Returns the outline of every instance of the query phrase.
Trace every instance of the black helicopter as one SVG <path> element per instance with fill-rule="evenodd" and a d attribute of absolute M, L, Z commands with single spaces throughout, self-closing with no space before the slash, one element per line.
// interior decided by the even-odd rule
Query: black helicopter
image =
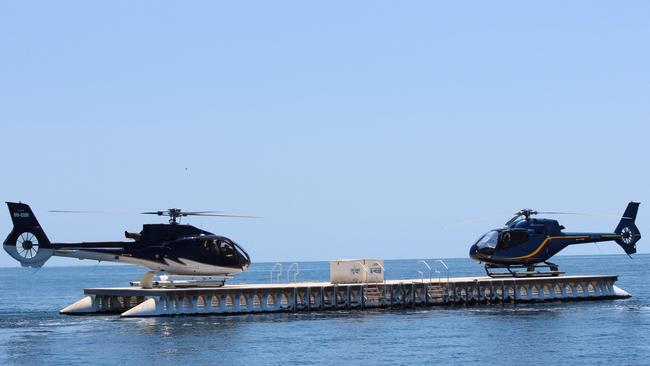
<path fill-rule="evenodd" d="M 639 203 L 630 201 L 618 225 L 613 233 L 563 232 L 565 228 L 555 220 L 530 217 L 540 214 L 567 214 L 560 212 L 539 212 L 528 209 L 521 210 L 501 228 L 492 230 L 482 236 L 471 246 L 469 254 L 471 258 L 485 264 L 486 274 L 491 277 L 508 276 L 556 276 L 562 273 L 556 264 L 548 262 L 551 257 L 569 245 L 609 241 L 614 241 L 621 246 L 628 255 L 636 253 L 636 244 L 641 238 L 640 232 L 635 224 Z M 551 271 L 541 271 L 536 269 L 545 267 Z M 505 268 L 506 272 L 498 271 Z"/>
<path fill-rule="evenodd" d="M 4 250 L 25 267 L 40 267 L 52 256 L 56 256 L 134 264 L 144 266 L 150 270 L 141 281 L 143 287 L 150 287 L 154 274 L 186 277 L 225 278 L 246 270 L 251 263 L 250 258 L 244 249 L 230 239 L 186 224 L 180 224 L 180 218 L 191 216 L 251 217 L 244 216 L 217 214 L 213 211 L 185 212 L 175 208 L 163 211 L 142 212 L 144 213 L 170 217 L 168 224 L 144 224 L 141 232 L 125 232 L 125 237 L 133 241 L 114 242 L 51 243 L 28 205 L 23 203 L 7 202 L 14 228 L 3 243 Z"/>

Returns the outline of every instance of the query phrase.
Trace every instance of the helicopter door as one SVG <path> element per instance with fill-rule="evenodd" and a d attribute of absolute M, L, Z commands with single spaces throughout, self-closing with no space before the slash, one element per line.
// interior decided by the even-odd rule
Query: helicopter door
<path fill-rule="evenodd" d="M 499 249 L 504 249 L 523 244 L 527 242 L 529 238 L 528 232 L 524 230 L 509 230 L 502 232 L 499 245 Z"/>
<path fill-rule="evenodd" d="M 221 251 L 219 243 L 217 240 L 208 240 L 210 241 L 206 241 L 206 243 L 213 254 L 219 256 L 221 255 Z"/>

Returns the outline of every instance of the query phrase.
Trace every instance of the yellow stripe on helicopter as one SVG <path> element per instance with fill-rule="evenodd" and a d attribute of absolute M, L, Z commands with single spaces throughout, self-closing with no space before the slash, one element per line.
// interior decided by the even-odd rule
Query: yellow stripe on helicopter
<path fill-rule="evenodd" d="M 513 258 L 509 258 L 512 259 L 518 260 L 521 259 L 528 259 L 535 256 L 536 255 L 552 240 L 561 239 L 586 239 L 590 237 L 588 236 L 561 236 L 557 237 L 549 237 L 544 240 L 536 250 L 534 250 L 531 254 L 523 256 Z"/>

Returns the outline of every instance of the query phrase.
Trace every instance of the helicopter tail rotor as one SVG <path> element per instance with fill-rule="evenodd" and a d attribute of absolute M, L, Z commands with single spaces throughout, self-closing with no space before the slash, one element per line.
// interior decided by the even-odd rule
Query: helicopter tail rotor
<path fill-rule="evenodd" d="M 4 250 L 15 259 L 20 262 L 23 267 L 30 267 L 39 268 L 52 256 L 53 250 L 50 242 L 30 208 L 27 204 L 19 203 L 7 202 L 13 225 L 13 229 L 3 243 Z"/>
<path fill-rule="evenodd" d="M 639 230 L 635 224 L 635 220 L 638 212 L 639 204 L 638 202 L 630 202 L 627 207 L 618 225 L 615 230 L 615 234 L 621 236 L 615 240 L 624 250 L 628 255 L 636 253 L 636 243 L 642 238 Z"/>

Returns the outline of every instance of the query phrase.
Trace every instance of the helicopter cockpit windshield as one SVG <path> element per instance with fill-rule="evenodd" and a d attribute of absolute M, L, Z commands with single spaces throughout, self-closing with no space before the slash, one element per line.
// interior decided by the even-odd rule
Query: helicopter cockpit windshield
<path fill-rule="evenodd" d="M 499 231 L 494 230 L 487 233 L 477 241 L 475 245 L 476 245 L 479 250 L 484 251 L 491 249 L 494 250 L 497 245 L 499 237 Z"/>
<path fill-rule="evenodd" d="M 205 241 L 205 245 L 209 248 L 212 253 L 219 256 L 222 256 L 228 260 L 233 261 L 247 266 L 250 262 L 250 259 L 248 255 L 240 246 L 233 242 L 224 238 L 214 239 Z"/>
<path fill-rule="evenodd" d="M 527 230 L 512 229 L 507 230 L 493 230 L 487 233 L 478 240 L 475 244 L 478 251 L 484 254 L 492 254 L 497 249 L 504 249 L 522 244 L 528 241 L 529 237 Z"/>

